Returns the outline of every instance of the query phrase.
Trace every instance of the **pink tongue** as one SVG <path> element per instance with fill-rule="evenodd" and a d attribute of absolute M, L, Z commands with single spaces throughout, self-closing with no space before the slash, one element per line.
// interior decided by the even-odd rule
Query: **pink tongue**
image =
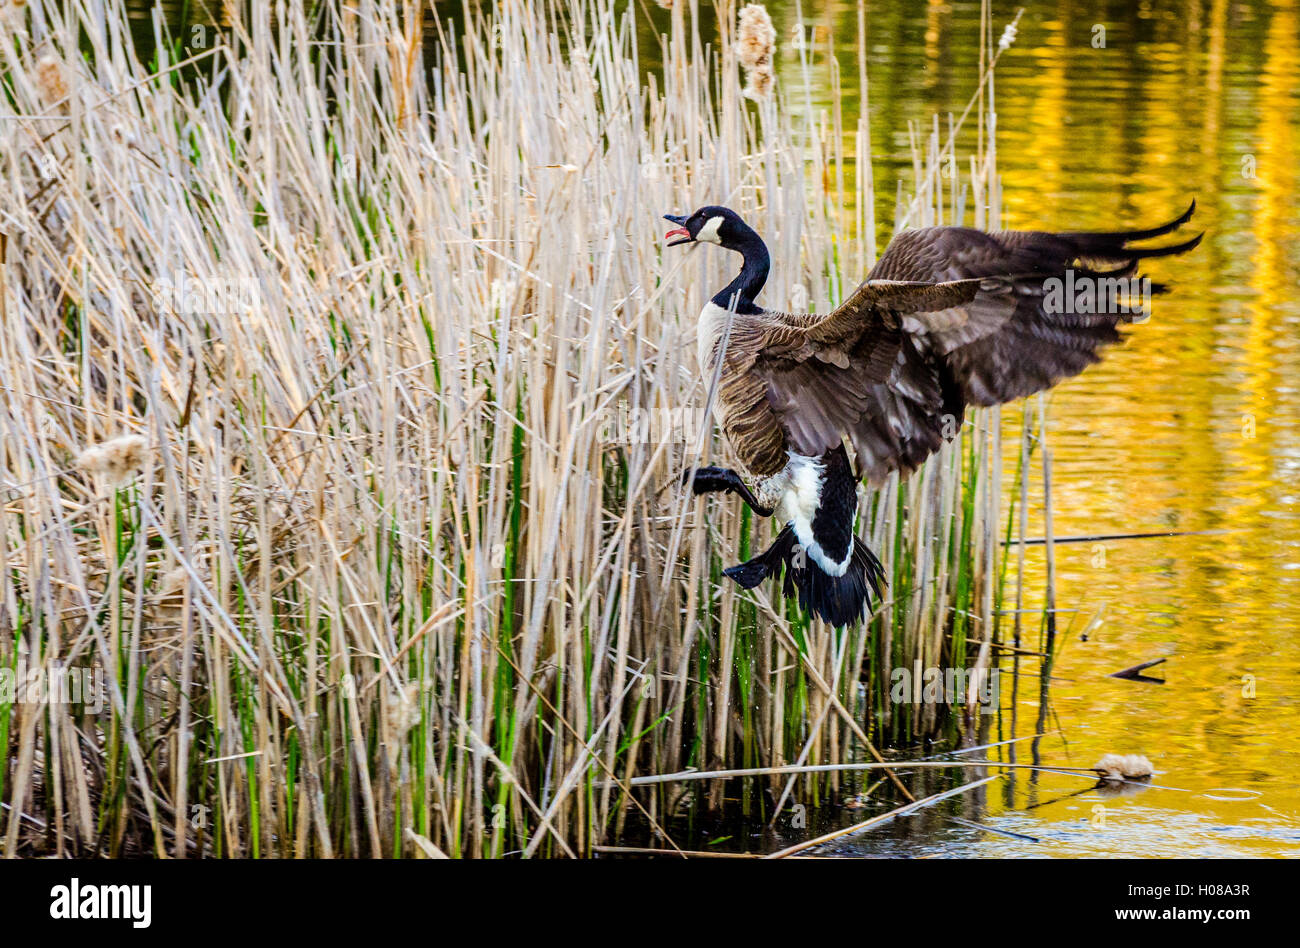
<path fill-rule="evenodd" d="M 664 235 L 664 239 L 668 239 L 677 236 L 690 237 L 690 234 L 688 230 L 684 228 L 678 228 L 671 230 Z"/>

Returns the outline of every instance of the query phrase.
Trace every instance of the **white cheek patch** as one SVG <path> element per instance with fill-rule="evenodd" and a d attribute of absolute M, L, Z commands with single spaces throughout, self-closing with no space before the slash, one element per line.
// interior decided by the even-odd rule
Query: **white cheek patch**
<path fill-rule="evenodd" d="M 721 215 L 710 218 L 697 234 L 696 239 L 698 241 L 712 242 L 716 244 L 721 244 L 719 229 L 724 219 Z"/>

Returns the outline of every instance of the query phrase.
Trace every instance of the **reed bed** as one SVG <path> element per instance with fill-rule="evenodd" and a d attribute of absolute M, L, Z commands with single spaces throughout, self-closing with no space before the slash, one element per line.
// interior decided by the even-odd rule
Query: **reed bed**
<path fill-rule="evenodd" d="M 0 62 L 5 98 L 0 182 L 3 537 L 0 553 L 0 661 L 9 667 L 102 669 L 108 698 L 101 714 L 72 703 L 0 701 L 0 851 L 7 854 L 251 857 L 585 855 L 636 827 L 668 831 L 684 806 L 718 805 L 722 781 L 695 795 L 670 782 L 632 791 L 629 778 L 693 768 L 804 767 L 864 759 L 880 746 L 975 728 L 974 700 L 950 715 L 887 701 L 891 667 L 992 664 L 1001 584 L 998 416 L 977 414 L 921 473 L 863 496 L 859 530 L 886 563 L 890 598 L 862 630 L 810 627 L 767 588 L 741 597 L 719 572 L 771 536 L 733 502 L 688 498 L 674 484 L 685 466 L 727 452 L 708 427 L 694 349 L 694 315 L 735 265 L 724 253 L 662 253 L 660 214 L 715 202 L 737 207 L 769 239 L 776 264 L 766 300 L 788 308 L 827 308 L 860 281 L 877 249 L 866 124 L 804 109 L 782 83 L 836 67 L 821 54 L 780 60 L 766 94 L 743 97 L 731 3 L 717 7 L 723 35 L 701 35 L 693 2 L 672 4 L 656 72 L 643 69 L 633 19 L 645 9 L 598 0 L 466 6 L 452 19 L 394 0 L 226 5 L 227 25 L 206 49 L 188 47 L 156 20 L 151 50 L 134 47 L 122 0 L 32 1 L 9 17 Z M 982 131 L 974 154 L 955 154 L 950 123 L 914 128 L 916 189 L 897 209 L 907 222 L 997 224 L 996 150 Z M 813 769 L 746 785 L 745 807 L 771 815 L 771 796 L 816 804 L 841 777 Z M 991 79 L 967 121 L 991 127 Z"/>

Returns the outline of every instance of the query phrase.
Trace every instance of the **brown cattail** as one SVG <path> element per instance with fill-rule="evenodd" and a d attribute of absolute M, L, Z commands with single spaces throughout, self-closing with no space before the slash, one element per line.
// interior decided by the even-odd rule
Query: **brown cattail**
<path fill-rule="evenodd" d="M 748 99 L 761 100 L 769 97 L 774 83 L 774 76 L 769 66 L 749 71 L 746 85 L 743 93 Z"/>
<path fill-rule="evenodd" d="M 737 59 L 746 71 L 745 97 L 757 100 L 765 99 L 770 96 L 774 82 L 773 59 L 775 51 L 776 32 L 768 12 L 761 4 L 749 4 L 740 10 L 736 46 Z"/>
<path fill-rule="evenodd" d="M 144 467 L 147 443 L 143 437 L 136 435 L 124 435 L 85 449 L 78 458 L 77 465 L 92 475 L 103 480 L 110 487 L 122 486 L 136 476 Z"/>
<path fill-rule="evenodd" d="M 738 32 L 736 54 L 740 64 L 750 71 L 770 64 L 775 50 L 776 32 L 769 15 L 764 6 L 760 4 L 747 4 L 739 13 Z"/>
<path fill-rule="evenodd" d="M 1127 755 L 1113 754 L 1106 754 L 1099 760 L 1094 769 L 1101 771 L 1101 780 L 1148 779 L 1155 773 L 1152 764 L 1145 756 L 1134 754 Z"/>
<path fill-rule="evenodd" d="M 36 83 L 47 104 L 51 105 L 67 98 L 69 92 L 64 63 L 52 54 L 47 54 L 38 59 L 35 65 Z"/>

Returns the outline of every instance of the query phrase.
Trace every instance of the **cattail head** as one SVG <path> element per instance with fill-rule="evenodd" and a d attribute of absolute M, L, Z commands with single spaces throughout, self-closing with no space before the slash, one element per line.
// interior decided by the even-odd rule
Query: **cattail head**
<path fill-rule="evenodd" d="M 1105 781 L 1144 779 L 1150 778 L 1154 772 L 1152 764 L 1145 756 L 1134 754 L 1125 755 L 1115 754 L 1105 754 L 1093 768 L 1101 772 L 1101 779 Z"/>
<path fill-rule="evenodd" d="M 739 13 L 736 54 L 741 65 L 750 70 L 771 64 L 775 48 L 776 32 L 769 15 L 764 6 L 760 4 L 747 4 Z"/>
<path fill-rule="evenodd" d="M 1006 26 L 998 44 L 998 53 L 1006 51 L 1015 41 L 1018 33 L 1016 21 L 1013 21 Z"/>
<path fill-rule="evenodd" d="M 124 435 L 85 449 L 77 459 L 77 465 L 111 487 L 121 486 L 135 477 L 144 467 L 147 445 L 146 439 L 137 435 Z"/>
<path fill-rule="evenodd" d="M 747 80 L 743 93 L 746 97 L 757 101 L 769 98 L 774 84 L 774 75 L 769 65 L 768 66 L 754 69 L 748 73 Z"/>
<path fill-rule="evenodd" d="M 746 72 L 745 97 L 760 101 L 769 98 L 775 81 L 773 66 L 776 32 L 768 12 L 761 4 L 747 4 L 739 13 L 736 47 L 736 57 Z"/>
<path fill-rule="evenodd" d="M 52 54 L 46 54 L 36 61 L 35 68 L 36 82 L 42 96 L 47 104 L 53 104 L 66 98 L 69 93 L 65 67 L 62 61 Z"/>
<path fill-rule="evenodd" d="M 5 0 L 0 0 L 0 23 L 12 30 L 22 29 L 27 0 L 8 0 L 7 4 Z"/>

